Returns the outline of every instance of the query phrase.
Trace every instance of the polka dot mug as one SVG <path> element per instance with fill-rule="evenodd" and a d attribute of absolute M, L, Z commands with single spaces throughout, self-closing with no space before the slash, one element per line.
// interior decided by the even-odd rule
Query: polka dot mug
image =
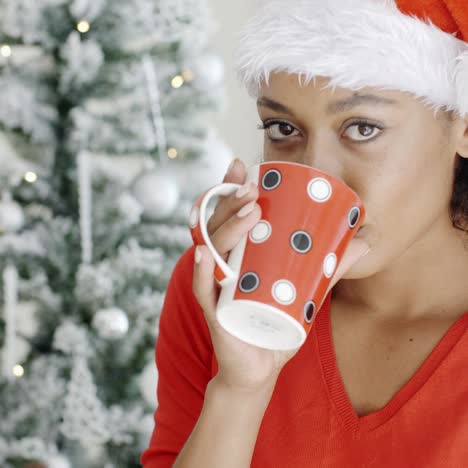
<path fill-rule="evenodd" d="M 297 349 L 304 343 L 326 294 L 328 287 L 348 244 L 357 232 L 365 217 L 365 209 L 357 194 L 343 182 L 310 166 L 287 162 L 266 162 L 248 167 L 246 182 L 254 182 L 259 187 L 259 197 L 257 201 L 262 211 L 262 218 L 231 251 L 227 263 L 216 251 L 207 233 L 207 205 L 216 195 L 228 196 L 237 191 L 241 185 L 230 183 L 223 183 L 212 188 L 199 197 L 192 209 L 189 222 L 191 235 L 195 244 L 206 244 L 216 261 L 215 278 L 222 287 L 217 305 L 216 315 L 219 322 L 230 334 L 250 344 L 269 349 Z"/>

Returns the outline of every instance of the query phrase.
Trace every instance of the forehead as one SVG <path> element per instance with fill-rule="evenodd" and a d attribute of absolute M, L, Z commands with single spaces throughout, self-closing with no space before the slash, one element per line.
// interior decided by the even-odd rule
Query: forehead
<path fill-rule="evenodd" d="M 261 97 L 279 98 L 288 99 L 289 102 L 293 101 L 303 102 L 313 98 L 315 103 L 321 101 L 343 100 L 364 95 L 373 95 L 382 98 L 382 103 L 393 101 L 393 103 L 401 103 L 407 101 L 415 100 L 415 97 L 407 93 L 396 90 L 385 90 L 374 87 L 362 87 L 358 90 L 336 87 L 335 89 L 327 88 L 331 79 L 322 76 L 318 76 L 313 80 L 306 84 L 300 83 L 298 74 L 292 74 L 284 72 L 274 72 L 270 74 L 268 86 L 263 80 L 260 85 L 258 96 Z M 378 100 L 367 99 L 367 103 L 376 105 L 379 104 Z M 365 98 L 360 103 L 365 103 Z"/>

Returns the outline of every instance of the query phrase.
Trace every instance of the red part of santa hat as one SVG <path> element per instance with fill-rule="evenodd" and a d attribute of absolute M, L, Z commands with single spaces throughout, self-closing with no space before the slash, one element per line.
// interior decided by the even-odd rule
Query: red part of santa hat
<path fill-rule="evenodd" d="M 260 0 L 260 7 L 257 12 L 240 31 L 237 70 L 239 78 L 248 88 L 251 95 L 256 97 L 261 80 L 268 84 L 270 72 L 283 71 L 298 75 L 299 83 L 306 84 L 316 76 L 330 77 L 327 87 L 341 87 L 356 90 L 366 86 L 408 92 L 418 97 L 431 108 L 457 111 L 462 116 L 468 115 L 468 0 Z"/>
<path fill-rule="evenodd" d="M 421 19 L 430 18 L 433 23 L 446 32 L 454 34 L 461 40 L 468 41 L 468 2 L 465 0 L 396 0 L 396 3 L 400 11 L 405 14 L 415 15 Z"/>

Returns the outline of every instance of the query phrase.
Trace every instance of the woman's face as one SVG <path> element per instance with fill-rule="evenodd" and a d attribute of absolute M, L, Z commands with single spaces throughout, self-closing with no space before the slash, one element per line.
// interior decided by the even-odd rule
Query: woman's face
<path fill-rule="evenodd" d="M 320 77 L 306 86 L 300 86 L 296 75 L 272 73 L 269 86 L 262 84 L 258 104 L 259 115 L 265 126 L 264 161 L 290 161 L 312 166 L 343 181 L 359 195 L 365 206 L 367 214 L 362 229 L 357 236 L 366 240 L 373 250 L 346 274 L 344 278 L 364 278 L 385 269 L 405 253 L 411 262 L 438 252 L 431 251 L 453 230 L 450 215 L 449 206 L 452 194 L 457 147 L 455 132 L 460 126 L 451 126 L 441 112 L 438 117 L 412 95 L 397 91 L 383 91 L 368 87 L 355 92 L 348 89 L 322 89 L 328 79 Z"/>

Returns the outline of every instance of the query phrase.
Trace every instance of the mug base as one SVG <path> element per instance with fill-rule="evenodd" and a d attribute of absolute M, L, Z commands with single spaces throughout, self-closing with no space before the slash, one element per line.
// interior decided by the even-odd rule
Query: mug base
<path fill-rule="evenodd" d="M 284 312 L 269 305 L 258 302 L 245 300 L 236 300 L 218 308 L 216 312 L 217 319 L 221 326 L 229 333 L 239 339 L 252 345 L 273 350 L 293 350 L 299 348 L 305 341 L 307 335 L 302 325 L 293 318 Z"/>

